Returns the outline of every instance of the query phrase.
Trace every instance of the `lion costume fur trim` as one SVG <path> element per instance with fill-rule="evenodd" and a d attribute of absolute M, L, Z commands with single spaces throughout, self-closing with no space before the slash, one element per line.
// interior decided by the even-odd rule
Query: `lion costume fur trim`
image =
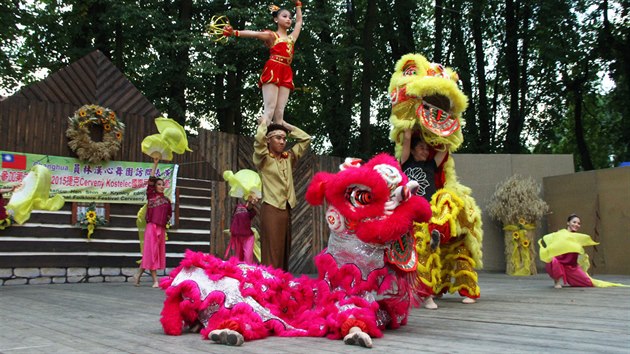
<path fill-rule="evenodd" d="M 448 111 L 452 116 L 460 121 L 460 126 L 464 125 L 462 114 L 468 106 L 468 97 L 457 87 L 458 76 L 452 68 L 444 67 L 444 77 L 437 77 L 428 75 L 433 66 L 438 65 L 429 63 L 425 57 L 419 54 L 405 54 L 396 64 L 388 89 L 393 98 L 403 87 L 407 95 L 415 98 L 398 103 L 392 102 L 392 113 L 390 118 L 393 128 L 389 137 L 396 143 L 395 155 L 399 159 L 402 148 L 402 133 L 407 129 L 412 129 L 419 124 L 415 114 L 418 106 L 422 104 L 422 98 L 434 95 L 441 95 L 447 97 L 451 103 Z M 456 151 L 463 142 L 463 136 L 460 128 L 452 135 L 445 137 L 436 135 L 422 128 L 422 134 L 425 141 L 432 146 L 445 145 L 450 153 Z M 417 70 L 415 75 L 405 75 L 404 70 L 411 63 L 415 64 Z"/>

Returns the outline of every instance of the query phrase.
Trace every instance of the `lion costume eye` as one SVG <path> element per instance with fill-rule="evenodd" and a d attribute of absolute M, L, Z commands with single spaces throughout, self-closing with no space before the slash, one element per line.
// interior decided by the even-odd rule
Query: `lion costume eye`
<path fill-rule="evenodd" d="M 409 62 L 405 64 L 403 68 L 403 76 L 409 76 L 416 75 L 417 71 L 417 67 L 414 62 Z"/>
<path fill-rule="evenodd" d="M 346 200 L 354 207 L 360 207 L 368 205 L 372 202 L 372 195 L 371 191 L 368 187 L 364 186 L 356 185 L 352 185 L 354 186 L 350 186 L 346 189 L 345 196 Z"/>

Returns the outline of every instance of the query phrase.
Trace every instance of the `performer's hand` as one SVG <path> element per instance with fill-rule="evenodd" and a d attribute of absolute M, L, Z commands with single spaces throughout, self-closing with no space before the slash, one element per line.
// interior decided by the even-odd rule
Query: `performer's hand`
<path fill-rule="evenodd" d="M 232 27 L 229 25 L 228 25 L 224 27 L 223 31 L 223 35 L 224 37 L 228 37 L 232 36 L 234 31 Z"/>
<path fill-rule="evenodd" d="M 288 129 L 290 132 L 296 129 L 296 127 L 285 121 L 283 121 L 281 125 Z"/>
<path fill-rule="evenodd" d="M 295 6 L 298 7 L 302 7 L 302 2 L 299 0 L 295 0 Z"/>
<path fill-rule="evenodd" d="M 446 146 L 443 144 L 439 144 L 435 146 L 434 145 L 434 149 L 437 151 L 442 151 L 440 152 L 446 151 Z"/>

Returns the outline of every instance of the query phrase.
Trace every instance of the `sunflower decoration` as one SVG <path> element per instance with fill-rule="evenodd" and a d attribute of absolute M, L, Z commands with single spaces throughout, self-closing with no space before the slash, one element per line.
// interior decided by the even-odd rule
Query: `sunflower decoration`
<path fill-rule="evenodd" d="M 108 161 L 113 158 L 120 149 L 124 131 L 124 125 L 118 118 L 113 110 L 96 105 L 91 104 L 80 107 L 69 119 L 69 126 L 66 131 L 66 135 L 70 140 L 68 143 L 69 147 L 76 153 L 80 160 L 93 164 Z M 90 126 L 100 126 L 103 130 L 103 136 L 102 141 L 93 141 L 90 135 Z"/>
<path fill-rule="evenodd" d="M 87 236 L 88 240 L 91 240 L 91 235 L 93 234 L 96 227 L 105 225 L 108 223 L 104 217 L 98 215 L 96 211 L 96 203 L 90 203 L 84 212 L 79 215 L 77 225 L 87 230 Z"/>
<path fill-rule="evenodd" d="M 488 205 L 488 210 L 491 217 L 503 223 L 506 261 L 507 268 L 506 273 L 510 275 L 519 275 L 523 276 L 536 274 L 535 253 L 535 248 L 530 246 L 535 237 L 536 225 L 548 210 L 548 204 L 539 197 L 540 193 L 540 187 L 531 177 L 527 178 L 517 175 L 513 175 L 497 186 L 497 188 Z"/>

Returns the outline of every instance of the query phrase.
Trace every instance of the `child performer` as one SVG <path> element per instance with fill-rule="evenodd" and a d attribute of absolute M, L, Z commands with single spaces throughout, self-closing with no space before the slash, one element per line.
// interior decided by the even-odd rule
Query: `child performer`
<path fill-rule="evenodd" d="M 147 223 L 144 236 L 144 243 L 142 259 L 138 272 L 134 275 L 135 285 L 139 287 L 140 278 L 145 269 L 149 269 L 153 280 L 152 288 L 158 288 L 157 273 L 157 269 L 163 269 L 166 267 L 165 254 L 165 243 L 166 225 L 171 217 L 172 209 L 170 200 L 164 196 L 165 185 L 163 179 L 155 177 L 155 172 L 160 158 L 154 157 L 154 163 L 148 183 L 147 190 L 147 204 L 146 219 Z"/>
<path fill-rule="evenodd" d="M 435 174 L 439 165 L 443 162 L 446 155 L 446 151 L 432 151 L 431 147 L 423 140 L 420 134 L 414 135 L 411 129 L 404 130 L 403 142 L 400 160 L 402 171 L 409 179 L 418 182 L 419 186 L 416 194 L 423 197 L 430 203 L 433 195 L 437 190 L 435 179 Z M 440 234 L 438 230 L 432 229 L 430 236 L 430 250 L 426 250 L 426 253 L 431 253 L 436 250 L 440 240 Z M 424 298 L 424 307 L 428 309 L 437 309 L 438 305 L 433 301 L 433 295 Z M 420 253 L 419 258 L 420 262 L 428 256 Z M 429 289 L 425 285 L 427 292 L 433 293 L 433 289 Z"/>
<path fill-rule="evenodd" d="M 231 238 L 225 255 L 226 257 L 230 249 L 235 250 L 235 255 L 239 261 L 254 265 L 254 246 L 255 238 L 251 226 L 251 222 L 257 213 L 254 207 L 258 200 L 255 195 L 250 194 L 245 203 L 238 203 L 235 208 L 232 217 L 230 229 Z"/>
<path fill-rule="evenodd" d="M 294 46 L 299 36 L 303 23 L 301 7 L 302 3 L 298 0 L 294 2 L 296 7 L 296 20 L 293 32 L 289 36 L 287 32 L 293 22 L 292 14 L 289 10 L 272 5 L 270 7 L 274 21 L 277 25 L 276 33 L 269 30 L 262 31 L 236 30 L 229 26 L 225 27 L 223 35 L 227 37 L 231 36 L 238 37 L 255 38 L 261 40 L 270 50 L 270 56 L 263 69 L 258 85 L 262 90 L 264 105 L 263 119 L 267 121 L 282 125 L 284 120 L 284 110 L 290 93 L 294 88 L 291 64 L 294 53 Z"/>

